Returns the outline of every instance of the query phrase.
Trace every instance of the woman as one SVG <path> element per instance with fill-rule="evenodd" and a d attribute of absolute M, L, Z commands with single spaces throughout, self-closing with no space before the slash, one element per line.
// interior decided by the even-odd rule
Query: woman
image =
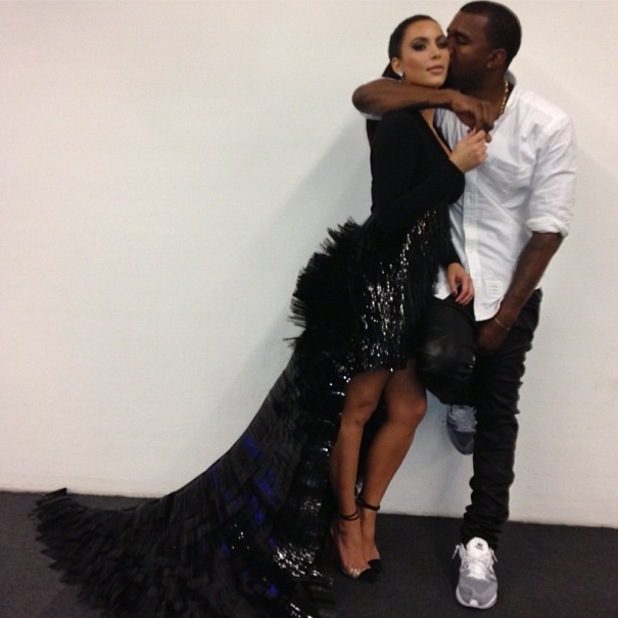
<path fill-rule="evenodd" d="M 349 222 L 331 235 L 324 252 L 315 254 L 299 278 L 293 301 L 294 318 L 305 327 L 295 342 L 293 356 L 246 431 L 225 455 L 189 484 L 167 496 L 125 511 L 90 510 L 76 503 L 62 490 L 41 498 L 36 512 L 39 532 L 67 582 L 80 584 L 82 598 L 114 614 L 134 617 L 207 616 L 232 618 L 325 616 L 329 613 L 326 583 L 316 566 L 332 519 L 331 482 L 339 515 L 331 528 L 343 571 L 353 578 L 375 578 L 374 512 L 407 449 L 425 409 L 425 397 L 408 360 L 421 324 L 424 307 L 440 262 L 448 266 L 449 280 L 459 302 L 468 302 L 473 295 L 469 278 L 458 263 L 450 245 L 447 207 L 463 190 L 463 173 L 484 159 L 484 134 L 469 135 L 449 154 L 431 126 L 432 113 L 428 110 L 418 113 L 395 114 L 385 119 L 376 134 L 372 154 L 374 206 L 370 217 L 362 226 Z M 404 21 L 391 36 L 390 54 L 393 68 L 407 81 L 437 87 L 443 83 L 448 65 L 447 42 L 435 21 L 421 16 Z M 371 443 L 363 473 L 364 482 L 358 514 L 354 494 L 364 425 L 384 396 L 388 418 Z"/>
<path fill-rule="evenodd" d="M 426 410 L 425 392 L 414 372 L 414 360 L 402 366 L 403 358 L 392 357 L 387 363 L 382 357 L 376 370 L 355 375 L 348 384 L 339 435 L 331 459 L 331 475 L 340 515 L 334 530 L 343 570 L 354 577 L 371 579 L 370 567 L 380 568 L 379 553 L 375 545 L 375 519 L 382 497 L 411 444 L 416 429 Z M 485 155 L 484 134 L 471 135 L 447 157 L 446 148 L 433 126 L 433 108 L 419 112 L 393 114 L 383 120 L 373 138 L 372 151 L 373 199 L 373 217 L 383 239 L 387 243 L 421 225 L 425 239 L 414 238 L 417 249 L 431 238 L 424 228 L 429 222 L 445 224 L 444 205 L 455 200 L 461 188 L 461 174 L 482 161 Z M 416 16 L 401 23 L 391 36 L 389 47 L 392 74 L 405 81 L 421 86 L 440 87 L 446 78 L 449 56 L 446 38 L 437 23 L 425 16 Z M 361 494 L 355 498 L 359 451 L 365 426 L 383 394 L 386 401 L 386 420 L 371 443 Z M 465 304 L 472 299 L 472 285 L 453 254 L 441 256 L 447 264 L 447 275 L 458 302 Z M 410 330 L 412 319 L 418 332 L 425 294 L 429 295 L 428 280 L 424 278 L 412 301 L 419 304 L 416 316 L 407 316 L 406 329 Z M 412 272 L 410 277 L 419 279 L 420 273 Z M 407 334 L 407 345 L 413 343 Z"/>

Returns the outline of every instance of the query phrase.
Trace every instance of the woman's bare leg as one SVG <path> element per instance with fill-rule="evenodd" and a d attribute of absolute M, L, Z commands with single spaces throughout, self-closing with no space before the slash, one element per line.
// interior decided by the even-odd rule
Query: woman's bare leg
<path fill-rule="evenodd" d="M 379 506 L 387 488 L 410 448 L 417 427 L 423 418 L 427 408 L 426 393 L 414 370 L 414 361 L 409 361 L 406 369 L 394 372 L 385 387 L 387 419 L 376 435 L 370 446 L 362 492 L 362 499 L 370 505 Z M 377 512 L 361 507 L 361 523 L 365 556 L 367 560 L 379 559 L 379 553 L 375 543 L 375 529 Z"/>
<path fill-rule="evenodd" d="M 356 512 L 355 491 L 358 472 L 360 447 L 365 425 L 377 407 L 381 394 L 392 375 L 389 369 L 355 375 L 347 385 L 339 433 L 331 454 L 330 463 L 331 482 L 341 517 L 350 516 Z M 343 570 L 353 576 L 369 568 L 365 554 L 363 543 L 360 519 L 348 520 L 339 517 L 334 524 L 335 541 Z"/>

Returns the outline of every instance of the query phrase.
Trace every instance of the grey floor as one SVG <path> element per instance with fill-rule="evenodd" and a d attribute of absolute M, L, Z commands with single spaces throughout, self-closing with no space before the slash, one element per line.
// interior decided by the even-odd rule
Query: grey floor
<path fill-rule="evenodd" d="M 618 618 L 618 529 L 518 524 L 511 521 L 505 531 L 496 569 L 500 584 L 499 604 L 484 613 L 492 618 Z M 454 519 L 387 515 L 381 515 L 378 537 L 385 564 L 384 574 L 377 584 L 360 584 L 333 572 L 339 614 L 339 618 L 440 618 L 479 615 L 479 611 L 460 607 L 452 596 L 457 574 L 457 561 L 451 559 L 460 523 Z M 34 537 L 33 523 L 27 518 L 36 497 L 32 494 L 0 493 L 0 618 L 98 618 L 101 614 L 78 603 L 74 589 L 60 582 L 59 574 L 48 567 L 49 561 L 40 553 L 41 547 Z M 118 498 L 86 497 L 84 503 L 111 508 L 128 507 L 134 500 Z"/>

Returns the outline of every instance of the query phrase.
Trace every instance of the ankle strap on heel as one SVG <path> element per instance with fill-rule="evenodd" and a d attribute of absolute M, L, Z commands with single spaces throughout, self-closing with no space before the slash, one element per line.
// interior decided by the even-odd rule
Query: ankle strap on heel
<path fill-rule="evenodd" d="M 359 507 L 370 510 L 374 512 L 378 512 L 380 510 L 381 506 L 382 505 L 372 505 L 368 503 L 359 495 L 356 499 L 356 503 Z"/>
<path fill-rule="evenodd" d="M 345 521 L 354 521 L 359 519 L 360 518 L 360 514 L 358 510 L 355 510 L 352 514 L 348 515 L 338 514 L 338 518 Z"/>

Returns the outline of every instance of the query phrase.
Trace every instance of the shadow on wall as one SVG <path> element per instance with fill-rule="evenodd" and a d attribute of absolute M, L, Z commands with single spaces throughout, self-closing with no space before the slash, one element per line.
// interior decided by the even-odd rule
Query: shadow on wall
<path fill-rule="evenodd" d="M 220 414 L 235 418 L 239 436 L 258 409 L 292 354 L 287 339 L 296 335 L 299 330 L 289 321 L 291 297 L 298 273 L 326 236 L 327 228 L 336 226 L 351 218 L 362 221 L 369 215 L 371 202 L 370 189 L 369 151 L 365 136 L 363 121 L 355 114 L 325 151 L 324 155 L 256 236 L 240 260 L 237 270 L 232 270 L 219 288 L 222 294 L 211 302 L 243 305 L 239 312 L 240 328 L 251 327 L 254 310 L 268 311 L 268 328 L 259 339 L 259 343 L 243 353 L 242 358 L 231 358 L 226 350 L 218 350 L 220 364 L 238 363 L 231 384 L 215 404 L 214 419 Z M 203 423 L 196 426 L 182 452 L 188 455 L 183 460 L 166 462 L 169 470 L 178 478 L 186 469 L 193 469 L 197 475 L 216 459 L 204 445 L 203 437 L 218 430 L 206 416 Z M 238 280 L 263 281 L 263 299 L 229 298 L 225 290 L 238 289 Z M 269 279 L 269 266 L 286 278 L 285 292 L 276 291 Z M 231 447 L 234 438 L 227 444 L 221 444 L 221 454 Z M 287 262 L 287 267 L 282 268 L 281 261 Z"/>

